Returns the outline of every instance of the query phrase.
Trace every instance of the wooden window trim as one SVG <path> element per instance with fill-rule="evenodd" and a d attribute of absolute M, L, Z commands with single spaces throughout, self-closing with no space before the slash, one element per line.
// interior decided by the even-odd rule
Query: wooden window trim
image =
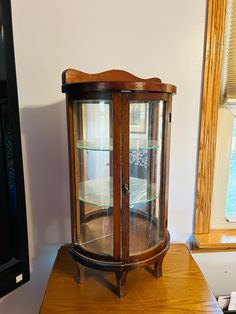
<path fill-rule="evenodd" d="M 194 242 L 200 249 L 204 247 L 209 249 L 236 248 L 236 237 L 233 235 L 227 244 L 223 241 L 229 232 L 232 234 L 233 231 L 219 230 L 218 231 L 210 229 L 211 212 L 213 185 L 216 145 L 217 127 L 218 113 L 221 89 L 222 65 L 226 18 L 227 0 L 208 0 L 207 7 L 207 17 L 206 40 L 205 49 L 204 72 L 202 91 L 201 127 L 200 132 L 199 147 L 198 170 L 196 198 L 196 204 L 194 230 Z"/>
<path fill-rule="evenodd" d="M 195 236 L 195 240 L 196 248 L 202 249 L 207 250 L 205 249 L 214 250 L 235 250 L 236 248 L 236 230 L 234 229 L 211 229 L 208 233 L 202 234 L 196 234 Z"/>

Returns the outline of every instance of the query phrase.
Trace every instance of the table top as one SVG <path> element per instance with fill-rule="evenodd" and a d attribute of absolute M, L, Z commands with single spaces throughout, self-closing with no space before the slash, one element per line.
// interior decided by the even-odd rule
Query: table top
<path fill-rule="evenodd" d="M 157 279 L 153 276 L 151 267 L 142 268 L 129 272 L 126 281 L 126 288 L 127 294 L 122 300 L 115 294 L 116 288 L 115 274 L 86 268 L 85 271 L 85 281 L 79 285 L 76 281 L 76 267 L 75 263 L 68 253 L 68 246 L 63 246 L 59 249 L 57 257 L 50 275 L 44 298 L 42 303 L 40 312 L 41 314 L 66 313 L 94 313 L 98 314 L 109 313 L 162 313 L 166 314 L 181 313 L 208 313 L 222 313 L 199 268 L 184 244 L 172 244 L 163 262 L 163 276 Z"/>

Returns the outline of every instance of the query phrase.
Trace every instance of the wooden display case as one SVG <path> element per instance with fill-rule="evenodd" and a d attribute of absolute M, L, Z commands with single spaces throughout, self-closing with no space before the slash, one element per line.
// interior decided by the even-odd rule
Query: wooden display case
<path fill-rule="evenodd" d="M 159 78 L 141 79 L 127 72 L 119 70 L 113 70 L 97 74 L 88 74 L 75 70 L 70 69 L 63 72 L 63 80 L 62 90 L 66 95 L 67 103 L 70 170 L 72 241 L 70 253 L 78 264 L 78 278 L 80 282 L 80 264 L 97 269 L 116 272 L 119 297 L 125 296 L 125 282 L 128 271 L 150 264 L 154 264 L 154 272 L 156 277 L 162 276 L 162 262 L 169 246 L 169 234 L 167 228 L 169 159 L 172 94 L 176 92 L 176 87 L 169 84 L 163 84 Z"/>

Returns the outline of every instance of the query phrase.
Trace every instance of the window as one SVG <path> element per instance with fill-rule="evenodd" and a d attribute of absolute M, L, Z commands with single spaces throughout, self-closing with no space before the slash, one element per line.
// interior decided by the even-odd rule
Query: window
<path fill-rule="evenodd" d="M 199 249 L 236 249 L 236 228 L 235 223 L 229 223 L 225 218 L 225 214 L 228 188 L 228 177 L 230 166 L 234 115 L 233 109 L 236 109 L 236 90 L 234 82 L 236 83 L 236 71 L 232 71 L 233 63 L 229 63 L 228 59 L 232 56 L 231 61 L 235 60 L 236 45 L 235 34 L 233 39 L 232 33 L 226 39 L 232 43 L 231 47 L 235 47 L 235 49 L 227 49 L 225 64 L 231 65 L 226 68 L 223 85 L 222 78 L 223 49 L 225 38 L 225 34 L 228 34 L 227 28 L 229 24 L 228 22 L 226 26 L 226 13 L 233 3 L 235 13 L 235 0 L 207 0 L 207 22 L 203 85 L 201 119 L 201 125 L 199 141 L 198 175 L 197 180 L 196 203 L 194 230 L 194 242 Z M 235 90 L 235 99 L 227 97 Z M 228 167 L 228 172 L 221 170 L 222 166 Z M 219 130 L 222 125 L 228 126 L 221 132 Z M 220 221 L 228 227 L 221 225 L 216 226 L 213 224 L 220 223 Z M 221 210 L 216 210 L 216 205 L 220 205 Z M 215 173 L 220 170 L 222 171 L 220 176 Z M 216 150 L 220 150 L 221 154 L 215 154 Z M 228 93 L 221 93 L 221 90 L 226 90 Z M 231 25 L 236 26 L 235 20 Z M 228 162 L 219 162 L 224 159 Z M 232 88 L 224 88 L 231 85 Z M 217 182 L 218 189 L 215 187 Z M 221 135 L 217 137 L 217 133 Z M 218 215 L 217 219 L 214 218 Z"/>
<path fill-rule="evenodd" d="M 219 107 L 217 137 L 215 166 L 213 187 L 212 202 L 211 225 L 211 229 L 232 229 L 236 228 L 236 224 L 233 219 L 235 215 L 236 211 L 236 166 L 235 162 L 236 154 L 235 139 L 234 135 L 236 131 L 236 108 L 224 105 Z"/>
<path fill-rule="evenodd" d="M 232 222 L 236 222 L 236 118 L 234 115 L 233 119 L 233 123 L 232 142 L 231 148 L 230 165 L 229 170 L 228 189 L 227 194 L 226 207 L 225 214 L 227 221 Z"/>
<path fill-rule="evenodd" d="M 218 125 L 216 143 L 216 153 L 212 200 L 211 215 L 211 229 L 236 229 L 236 145 L 236 76 L 236 5 L 236 0 L 229 0 L 227 6 L 226 29 L 225 35 L 224 56 L 224 64 L 220 104 L 218 115 Z"/>
<path fill-rule="evenodd" d="M 220 100 L 221 78 L 222 60 L 223 52 L 222 48 L 224 41 L 225 27 L 227 0 L 207 0 L 207 15 L 206 38 L 205 50 L 204 69 L 203 85 L 202 89 L 200 133 L 199 142 L 198 171 L 197 176 L 196 203 L 194 228 L 195 240 L 197 235 L 202 234 L 208 234 L 210 230 L 210 225 L 212 198 L 213 182 L 215 158 L 215 147 L 217 127 L 217 120 Z"/>

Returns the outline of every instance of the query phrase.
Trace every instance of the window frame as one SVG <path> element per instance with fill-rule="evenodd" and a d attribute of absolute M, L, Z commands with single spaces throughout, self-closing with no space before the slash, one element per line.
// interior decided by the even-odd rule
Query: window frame
<path fill-rule="evenodd" d="M 207 18 L 204 69 L 204 74 L 202 90 L 202 102 L 200 128 L 199 148 L 198 165 L 197 180 L 196 203 L 194 229 L 195 234 L 209 233 L 210 229 L 211 206 L 212 200 L 213 183 L 215 158 L 216 143 L 217 127 L 218 111 L 220 99 L 222 66 L 226 16 L 227 0 L 208 0 L 207 5 Z"/>
<path fill-rule="evenodd" d="M 215 159 L 217 132 L 217 127 L 219 106 L 221 99 L 223 53 L 225 38 L 226 16 L 228 0 L 208 0 L 207 5 L 207 15 L 204 64 L 203 75 L 201 109 L 199 147 L 196 195 L 196 203 L 194 221 L 194 231 L 189 240 L 189 248 L 194 251 L 201 252 L 220 250 L 236 250 L 236 229 L 211 229 L 211 217 L 212 199 Z"/>

